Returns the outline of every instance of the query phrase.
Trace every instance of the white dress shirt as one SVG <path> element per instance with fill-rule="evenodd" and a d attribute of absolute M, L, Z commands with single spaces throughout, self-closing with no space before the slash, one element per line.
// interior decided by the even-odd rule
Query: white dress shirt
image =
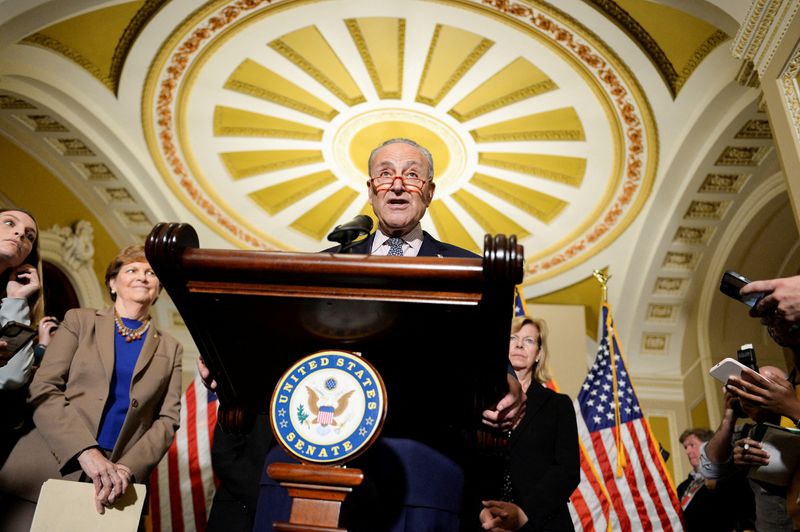
<path fill-rule="evenodd" d="M 422 245 L 423 237 L 423 232 L 419 222 L 411 231 L 401 237 L 403 240 L 403 256 L 408 257 L 416 257 L 418 254 Z M 387 256 L 390 248 L 388 241 L 390 237 L 385 235 L 379 227 L 376 231 L 370 255 Z"/>

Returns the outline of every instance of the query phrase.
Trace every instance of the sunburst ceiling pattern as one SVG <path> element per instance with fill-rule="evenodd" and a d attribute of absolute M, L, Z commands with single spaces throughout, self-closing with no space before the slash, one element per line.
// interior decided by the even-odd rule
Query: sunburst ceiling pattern
<path fill-rule="evenodd" d="M 148 78 L 143 113 L 149 146 L 165 179 L 182 201 L 212 228 L 239 247 L 314 251 L 324 246 L 325 235 L 337 224 L 359 213 L 368 213 L 366 160 L 371 149 L 386 138 L 401 136 L 415 139 L 434 153 L 436 195 L 422 226 L 442 239 L 477 251 L 485 233 L 516 234 L 526 246 L 529 280 L 555 273 L 585 260 L 611 242 L 633 219 L 648 195 L 655 169 L 657 145 L 649 109 L 632 76 L 598 40 L 566 16 L 554 10 L 504 2 L 455 0 L 443 2 L 340 1 L 329 3 L 253 0 L 246 2 L 218 2 L 188 20 L 163 49 Z"/>

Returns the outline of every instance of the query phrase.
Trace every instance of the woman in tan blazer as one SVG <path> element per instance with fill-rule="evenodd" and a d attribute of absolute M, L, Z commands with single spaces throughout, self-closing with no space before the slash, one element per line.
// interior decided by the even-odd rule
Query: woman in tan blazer
<path fill-rule="evenodd" d="M 28 529 L 42 483 L 51 478 L 92 481 L 95 487 L 95 505 L 99 513 L 121 496 L 132 482 L 147 482 L 151 471 L 165 454 L 179 424 L 182 347 L 173 338 L 155 329 L 150 320 L 149 311 L 162 288 L 146 260 L 142 246 L 131 246 L 121 251 L 106 270 L 106 282 L 115 305 L 107 310 L 77 309 L 70 310 L 46 351 L 42 364 L 30 385 L 29 402 L 36 427 L 19 440 L 0 472 L 0 530 Z"/>

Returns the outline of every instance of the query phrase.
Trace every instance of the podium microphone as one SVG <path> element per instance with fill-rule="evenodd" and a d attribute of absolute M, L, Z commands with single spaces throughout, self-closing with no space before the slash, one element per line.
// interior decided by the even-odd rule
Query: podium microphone
<path fill-rule="evenodd" d="M 340 247 L 339 252 L 344 252 L 360 235 L 369 234 L 373 226 L 373 222 L 372 218 L 366 215 L 360 214 L 355 217 L 351 220 L 334 228 L 334 230 L 327 236 L 327 240 L 339 243 Z"/>

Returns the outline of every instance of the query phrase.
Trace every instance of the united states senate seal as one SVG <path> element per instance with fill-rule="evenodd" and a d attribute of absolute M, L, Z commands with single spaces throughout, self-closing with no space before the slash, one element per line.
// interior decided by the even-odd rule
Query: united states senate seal
<path fill-rule="evenodd" d="M 366 360 L 354 354 L 342 351 L 321 351 L 300 359 L 279 380 L 271 399 L 270 416 L 272 429 L 280 445 L 289 453 L 302 462 L 337 464 L 348 461 L 367 449 L 377 437 L 385 416 L 387 405 L 384 384 L 379 374 Z"/>

